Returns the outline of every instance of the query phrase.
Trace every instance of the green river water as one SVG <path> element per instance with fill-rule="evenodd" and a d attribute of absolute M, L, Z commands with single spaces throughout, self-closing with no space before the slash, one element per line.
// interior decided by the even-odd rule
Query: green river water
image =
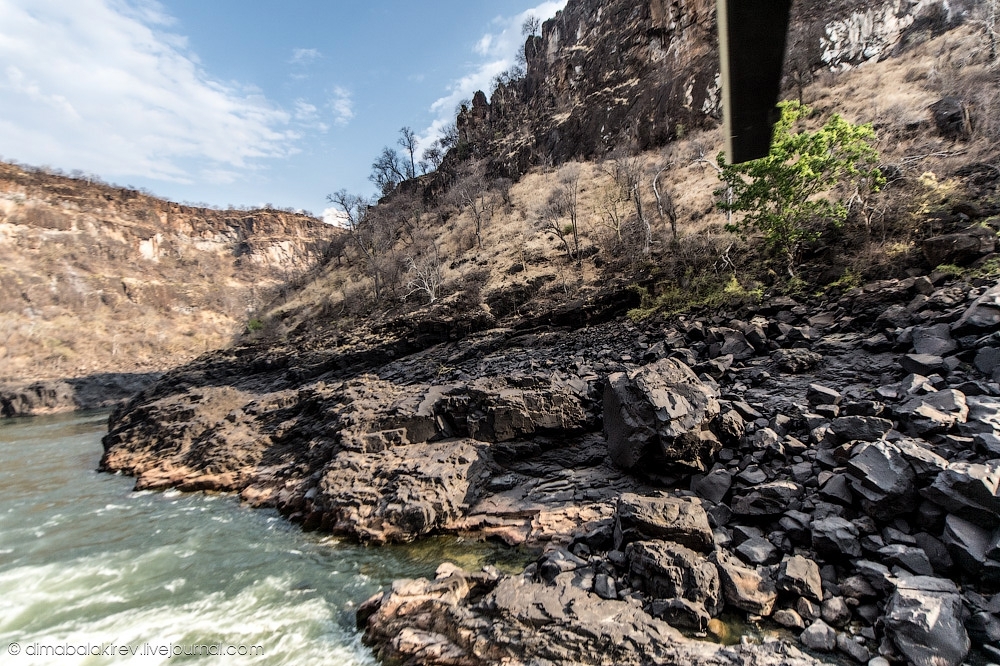
<path fill-rule="evenodd" d="M 354 627 L 355 606 L 395 578 L 431 575 L 443 559 L 468 567 L 509 563 L 521 556 L 492 545 L 441 538 L 406 547 L 368 548 L 322 535 L 303 532 L 272 512 L 244 508 L 231 496 L 132 491 L 133 479 L 96 472 L 107 417 L 106 413 L 0 421 L 0 663 L 14 666 L 128 664 L 375 664 Z"/>

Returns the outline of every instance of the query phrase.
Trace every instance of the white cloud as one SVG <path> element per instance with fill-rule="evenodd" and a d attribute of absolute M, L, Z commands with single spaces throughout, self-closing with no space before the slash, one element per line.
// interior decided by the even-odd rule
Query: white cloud
<path fill-rule="evenodd" d="M 312 62 L 321 57 L 321 52 L 317 49 L 308 49 L 298 48 L 293 50 L 293 55 L 291 61 L 293 64 L 304 65 Z"/>
<path fill-rule="evenodd" d="M 426 147 L 441 136 L 443 128 L 455 121 L 455 109 L 460 102 L 471 98 L 478 89 L 488 94 L 492 78 L 513 66 L 518 52 L 523 46 L 525 39 L 521 32 L 522 25 L 528 17 L 533 16 L 544 22 L 565 6 L 567 0 L 547 0 L 514 16 L 493 19 L 494 31 L 484 34 L 472 49 L 481 58 L 469 72 L 450 85 L 448 94 L 436 100 L 429 108 L 435 116 L 434 122 L 418 135 L 419 146 Z"/>
<path fill-rule="evenodd" d="M 297 99 L 295 102 L 295 119 L 301 121 L 311 121 L 317 117 L 317 107 L 303 99 Z"/>
<path fill-rule="evenodd" d="M 209 173 L 215 182 L 232 178 L 241 170 L 253 169 L 261 158 L 283 157 L 293 153 L 297 134 L 287 128 L 292 117 L 272 104 L 255 88 L 216 81 L 200 68 L 196 56 L 188 52 L 185 38 L 164 31 L 173 21 L 155 1 L 147 0 L 0 0 L 0 139 L 4 154 L 20 161 L 96 172 L 108 176 L 130 175 L 188 183 Z"/>
<path fill-rule="evenodd" d="M 334 207 L 330 207 L 323 210 L 321 218 L 325 223 L 342 228 L 348 228 L 349 226 L 348 215 L 343 211 Z"/>
<path fill-rule="evenodd" d="M 330 100 L 330 105 L 333 110 L 336 124 L 342 126 L 347 124 L 354 118 L 353 101 L 351 91 L 337 85 L 332 92 L 332 96 Z"/>

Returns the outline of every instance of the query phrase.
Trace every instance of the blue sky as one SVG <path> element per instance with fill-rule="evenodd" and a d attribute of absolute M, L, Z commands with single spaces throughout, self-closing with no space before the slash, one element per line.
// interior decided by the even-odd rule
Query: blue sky
<path fill-rule="evenodd" d="M 5 160 L 97 174 L 109 182 L 146 188 L 165 198 L 221 206 L 270 204 L 322 213 L 326 194 L 342 188 L 368 195 L 375 191 L 367 179 L 371 162 L 384 145 L 394 145 L 401 127 L 409 125 L 426 144 L 442 125 L 454 119 L 454 106 L 478 89 L 486 89 L 493 75 L 511 65 L 522 40 L 519 27 L 529 13 L 545 20 L 565 5 L 565 0 L 415 1 L 251 0 L 0 0 L 0 154 Z"/>

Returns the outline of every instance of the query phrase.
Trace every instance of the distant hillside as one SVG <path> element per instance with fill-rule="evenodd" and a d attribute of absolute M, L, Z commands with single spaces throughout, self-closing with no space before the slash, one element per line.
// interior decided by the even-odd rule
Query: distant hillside
<path fill-rule="evenodd" d="M 300 276 L 324 256 L 336 230 L 309 216 L 273 210 L 211 210 L 172 203 L 135 191 L 0 162 L 0 383 L 79 377 L 97 373 L 162 371 L 226 344 L 246 327 L 254 311 L 280 286 Z"/>

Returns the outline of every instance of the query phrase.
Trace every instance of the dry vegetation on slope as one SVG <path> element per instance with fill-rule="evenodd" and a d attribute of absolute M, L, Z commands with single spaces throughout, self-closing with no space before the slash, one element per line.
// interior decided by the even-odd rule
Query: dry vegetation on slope
<path fill-rule="evenodd" d="M 888 185 L 882 193 L 852 200 L 849 221 L 841 230 L 826 229 L 821 240 L 807 249 L 801 282 L 787 282 L 780 261 L 767 256 L 759 239 L 724 232 L 725 216 L 714 206 L 719 182 L 714 163 L 722 143 L 719 129 L 686 133 L 663 149 L 632 155 L 619 149 L 601 161 L 532 169 L 516 183 L 488 179 L 473 162 L 460 170 L 447 193 L 419 193 L 420 179 L 379 203 L 358 231 L 358 240 L 378 251 L 368 259 L 348 236 L 316 279 L 280 297 L 264 317 L 268 334 L 280 335 L 332 325 L 346 329 L 361 320 L 391 319 L 410 314 L 449 318 L 460 312 L 484 325 L 512 316 L 534 317 L 567 304 L 587 304 L 617 291 L 613 304 L 635 306 L 641 293 L 646 304 L 676 309 L 774 291 L 848 287 L 856 282 L 935 268 L 921 250 L 920 240 L 986 221 L 998 212 L 1000 80 L 997 66 L 989 63 L 981 30 L 972 24 L 916 43 L 901 55 L 839 73 L 820 74 L 802 92 L 803 101 L 814 108 L 814 127 L 836 112 L 855 123 L 874 123 Z M 962 100 L 971 124 L 954 132 L 939 127 L 931 106 L 946 96 Z M 671 231 L 668 198 L 676 217 L 676 241 Z M 432 292 L 426 287 L 428 271 L 439 285 Z M 373 278 L 376 272 L 382 285 L 376 299 Z M 648 253 L 643 219 L 651 225 Z M 572 237 L 575 216 L 580 249 Z M 851 191 L 837 194 L 851 201 Z M 638 202 L 631 194 L 637 184 Z"/>

